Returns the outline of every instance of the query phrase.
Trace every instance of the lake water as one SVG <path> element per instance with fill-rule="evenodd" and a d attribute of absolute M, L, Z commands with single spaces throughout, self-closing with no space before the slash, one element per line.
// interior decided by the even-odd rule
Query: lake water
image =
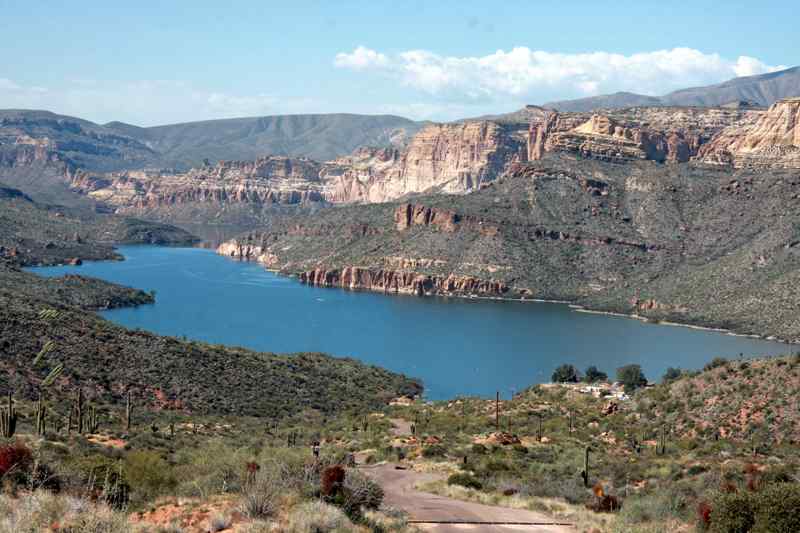
<path fill-rule="evenodd" d="M 338 356 L 349 356 L 424 380 L 427 398 L 440 399 L 464 395 L 493 396 L 498 389 L 504 397 L 529 385 L 548 381 L 554 368 L 565 361 L 582 370 L 593 364 L 613 376 L 618 366 L 639 362 L 650 379 L 659 378 L 668 366 L 697 369 L 716 356 L 734 357 L 785 353 L 787 345 L 713 332 L 645 323 L 627 318 L 577 312 L 563 304 L 510 302 L 438 297 L 398 296 L 310 287 L 267 271 L 259 264 L 237 262 L 203 249 L 144 246 L 122 246 L 119 251 L 128 259 L 123 262 L 95 262 L 76 267 L 35 268 L 30 270 L 47 277 L 77 272 L 157 293 L 155 305 L 101 312 L 104 317 L 120 324 L 163 334 L 275 352 L 319 351 Z"/>

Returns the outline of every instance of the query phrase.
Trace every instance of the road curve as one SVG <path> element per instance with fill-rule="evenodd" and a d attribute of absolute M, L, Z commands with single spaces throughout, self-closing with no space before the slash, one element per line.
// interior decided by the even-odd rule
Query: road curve
<path fill-rule="evenodd" d="M 544 533 L 575 533 L 571 526 L 553 524 L 553 518 L 543 514 L 526 510 L 492 506 L 458 500 L 419 491 L 413 488 L 416 483 L 442 479 L 439 475 L 396 468 L 395 464 L 384 464 L 374 467 L 366 467 L 361 470 L 381 485 L 385 492 L 384 505 L 405 511 L 409 516 L 409 520 L 421 529 L 442 533 L 466 531 L 494 533 L 502 533 L 516 531 L 524 531 Z"/>

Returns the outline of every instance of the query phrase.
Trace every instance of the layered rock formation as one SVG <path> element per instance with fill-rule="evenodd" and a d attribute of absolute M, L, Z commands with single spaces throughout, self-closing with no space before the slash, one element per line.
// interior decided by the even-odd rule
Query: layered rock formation
<path fill-rule="evenodd" d="M 561 113 L 553 112 L 540 121 L 532 121 L 529 134 L 530 144 L 529 152 L 531 160 L 539 160 L 548 152 L 569 152 L 581 157 L 621 163 L 637 160 L 651 160 L 664 163 L 685 163 L 697 156 L 702 146 L 710 141 L 726 128 L 738 130 L 755 122 L 764 112 L 737 108 L 702 109 L 698 108 L 634 108 L 623 110 L 590 114 L 580 113 Z"/>
<path fill-rule="evenodd" d="M 353 290 L 365 290 L 403 294 L 424 295 L 450 295 L 491 296 L 500 297 L 509 292 L 509 287 L 500 281 L 480 279 L 468 276 L 449 275 L 445 277 L 414 273 L 416 272 L 364 268 L 360 267 L 346 267 L 340 270 L 320 268 L 300 273 L 298 277 L 302 283 L 323 287 L 335 287 Z"/>
<path fill-rule="evenodd" d="M 700 149 L 698 159 L 706 163 L 722 165 L 731 165 L 737 168 L 800 168 L 800 98 L 792 98 L 779 101 L 772 105 L 766 113 L 760 115 L 757 121 L 744 125 L 738 125 L 727 128 Z"/>
<path fill-rule="evenodd" d="M 476 190 L 483 184 L 506 172 L 513 163 L 528 160 L 526 130 L 516 125 L 503 125 L 489 120 L 450 124 L 436 124 L 425 127 L 412 138 L 406 150 L 362 150 L 328 164 L 322 175 L 330 180 L 332 189 L 328 197 L 332 202 L 381 202 L 395 199 L 408 194 L 432 191 L 451 193 L 464 193 Z"/>
<path fill-rule="evenodd" d="M 70 178 L 70 186 L 78 191 L 115 208 L 119 213 L 136 213 L 142 210 L 191 203 L 233 204 L 246 203 L 262 205 L 289 204 L 298 204 L 323 201 L 323 189 L 319 176 L 320 164 L 307 159 L 296 159 L 272 156 L 246 162 L 234 161 L 221 161 L 215 166 L 209 165 L 180 174 L 159 170 L 130 171 L 99 176 L 80 171 Z"/>
<path fill-rule="evenodd" d="M 435 193 L 463 194 L 478 191 L 530 161 L 539 161 L 554 153 L 566 153 L 575 158 L 626 164 L 644 160 L 670 164 L 699 163 L 759 168 L 800 168 L 798 117 L 799 99 L 778 102 L 767 111 L 742 105 L 714 108 L 645 107 L 587 113 L 560 113 L 533 106 L 507 116 L 447 124 L 429 124 L 410 139 L 406 147 L 359 148 L 351 154 L 322 163 L 310 159 L 269 156 L 250 161 L 222 161 L 181 172 L 170 170 L 130 170 L 108 173 L 88 172 L 64 155 L 68 144 L 37 135 L 36 128 L 17 129 L 15 136 L 0 139 L 0 177 L 24 178 L 10 183 L 28 192 L 37 178 L 49 177 L 37 193 L 69 188 L 78 195 L 124 214 L 176 223 L 232 223 L 242 228 L 266 224 L 276 208 L 304 206 L 310 209 L 327 204 L 388 202 L 411 195 Z M 425 222 L 451 229 L 458 222 L 448 213 L 438 213 Z M 87 135 L 80 125 L 61 124 L 67 130 Z M 432 214 L 410 213 L 406 225 Z M 114 138 L 96 134 L 106 143 Z M 604 191 L 595 186 L 594 194 L 602 195 Z M 57 202 L 71 200 L 62 194 Z"/>

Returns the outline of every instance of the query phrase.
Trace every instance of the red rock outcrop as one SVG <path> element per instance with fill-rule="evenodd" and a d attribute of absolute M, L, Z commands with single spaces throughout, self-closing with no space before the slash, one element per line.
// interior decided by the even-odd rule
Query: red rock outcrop
<path fill-rule="evenodd" d="M 706 163 L 720 165 L 729 165 L 739 168 L 800 168 L 800 98 L 792 98 L 779 101 L 774 104 L 753 123 L 743 126 L 731 126 L 699 150 L 698 159 Z"/>
<path fill-rule="evenodd" d="M 364 268 L 352 266 L 341 269 L 327 269 L 322 267 L 301 273 L 298 277 L 302 283 L 323 287 L 336 287 L 354 290 L 364 290 L 421 295 L 452 295 L 501 296 L 509 292 L 509 287 L 500 281 L 479 279 L 468 276 L 451 275 L 444 277 L 401 271 Z"/>
<path fill-rule="evenodd" d="M 403 204 L 394 210 L 394 221 L 397 231 L 403 231 L 413 226 L 435 227 L 446 232 L 454 232 L 460 227 L 467 227 L 471 229 L 477 229 L 482 235 L 495 235 L 500 231 L 498 226 L 475 217 L 462 215 L 450 210 L 436 208 L 415 204 Z"/>

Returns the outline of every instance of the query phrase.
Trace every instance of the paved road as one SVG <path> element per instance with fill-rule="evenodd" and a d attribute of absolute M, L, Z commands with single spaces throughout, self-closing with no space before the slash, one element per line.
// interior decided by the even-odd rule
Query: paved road
<path fill-rule="evenodd" d="M 414 489 L 414 483 L 433 481 L 442 477 L 440 475 L 396 469 L 394 464 L 386 464 L 375 467 L 362 470 L 377 481 L 385 491 L 384 505 L 402 510 L 408 513 L 410 520 L 423 522 L 416 525 L 422 529 L 443 533 L 464 531 L 493 532 L 527 531 L 545 533 L 574 533 L 574 529 L 566 526 L 552 525 L 553 519 L 543 514 L 525 510 L 491 506 L 457 500 L 419 491 Z M 436 522 L 458 522 L 453 524 L 436 524 Z"/>

